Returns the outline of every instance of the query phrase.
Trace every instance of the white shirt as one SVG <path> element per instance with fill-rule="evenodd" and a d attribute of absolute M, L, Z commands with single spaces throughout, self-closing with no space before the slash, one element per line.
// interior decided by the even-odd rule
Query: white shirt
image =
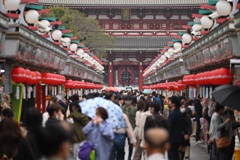
<path fill-rule="evenodd" d="M 157 154 L 150 155 L 147 159 L 148 160 L 166 160 L 164 154 L 159 153 Z"/>
<path fill-rule="evenodd" d="M 142 117 L 142 119 L 139 125 L 139 130 L 143 132 L 141 132 L 141 138 L 142 136 L 141 140 L 142 139 L 140 146 L 143 147 L 144 147 L 145 143 L 144 136 L 144 127 L 146 120 L 148 116 L 152 115 L 150 111 L 149 111 L 142 113 L 141 119 Z"/>
<path fill-rule="evenodd" d="M 142 127 L 140 130 L 140 126 L 142 119 L 142 114 L 145 113 L 141 111 L 137 111 L 136 114 L 135 120 L 136 126 L 134 130 L 134 134 L 136 138 L 141 139 L 142 139 L 142 130 L 143 132 Z"/>
<path fill-rule="evenodd" d="M 43 113 L 42 118 L 43 116 L 43 119 L 42 124 L 44 128 L 47 120 L 48 120 L 49 116 L 48 112 L 44 112 L 46 113 Z"/>

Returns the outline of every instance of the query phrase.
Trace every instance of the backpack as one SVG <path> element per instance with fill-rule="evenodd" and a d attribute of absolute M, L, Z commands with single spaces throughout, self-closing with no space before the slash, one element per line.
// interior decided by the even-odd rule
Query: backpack
<path fill-rule="evenodd" d="M 94 157 L 96 156 L 91 154 L 95 154 L 95 151 L 93 145 L 91 145 L 87 140 L 83 145 L 79 147 L 78 156 L 79 159 L 84 160 L 90 160 L 90 156 L 92 160 L 93 155 Z"/>

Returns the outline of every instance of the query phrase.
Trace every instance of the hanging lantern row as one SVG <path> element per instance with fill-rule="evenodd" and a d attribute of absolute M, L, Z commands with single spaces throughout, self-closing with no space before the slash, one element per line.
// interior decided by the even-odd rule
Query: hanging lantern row
<path fill-rule="evenodd" d="M 65 88 L 70 89 L 102 89 L 103 87 L 104 86 L 100 84 L 96 84 L 87 82 L 77 81 L 67 80 L 65 84 Z"/>
<path fill-rule="evenodd" d="M 46 84 L 56 85 L 60 85 L 65 83 L 66 79 L 65 77 L 57 74 L 47 73 L 45 73 L 41 74 L 40 72 L 36 71 L 31 71 L 27 69 L 25 69 L 21 67 L 15 67 L 17 68 L 13 68 L 11 72 L 11 76 L 12 80 L 16 83 L 24 83 L 29 85 L 36 84 L 40 83 L 41 81 Z"/>
<path fill-rule="evenodd" d="M 200 23 L 195 23 L 192 27 L 188 26 L 191 32 L 185 33 L 179 37 L 179 36 L 171 42 L 169 42 L 168 46 L 166 46 L 164 50 L 160 51 L 163 53 L 161 57 L 157 60 L 154 59 L 147 69 L 145 69 L 144 72 L 143 76 L 146 77 L 156 71 L 160 64 L 164 63 L 165 59 L 170 59 L 173 55 L 177 53 L 181 53 L 182 49 L 188 47 L 192 42 L 197 40 L 200 38 L 210 30 L 213 28 L 216 19 L 223 16 L 224 17 L 228 16 L 231 14 L 232 10 L 231 4 L 226 0 L 219 0 L 216 5 L 215 7 L 216 9 L 213 13 L 209 15 L 205 15 L 200 18 Z"/>
<path fill-rule="evenodd" d="M 223 68 L 212 71 L 206 72 L 205 72 L 194 75 L 190 75 L 184 76 L 183 81 L 184 84 L 189 85 L 217 85 L 230 84 L 232 80 L 232 75 L 229 69 L 227 68 Z"/>
<path fill-rule="evenodd" d="M 19 67 L 15 67 L 17 68 L 13 68 L 11 72 L 11 77 L 14 82 L 17 83 L 34 84 L 36 84 L 40 82 L 41 80 L 41 76 L 40 72 L 34 71 L 30 71 L 30 70 Z"/>
<path fill-rule="evenodd" d="M 60 75 L 56 74 L 48 73 L 43 73 L 42 76 L 42 82 L 46 84 L 55 85 L 61 85 L 65 83 L 66 81 L 66 80 L 65 76 Z"/>
<path fill-rule="evenodd" d="M 183 81 L 179 80 L 181 81 L 175 82 L 171 82 L 161 83 L 153 85 L 147 86 L 143 86 L 144 89 L 154 89 L 167 90 L 171 91 L 172 90 L 181 91 L 179 90 L 184 90 L 186 86 L 187 85 L 183 84 Z"/>
<path fill-rule="evenodd" d="M 56 17 L 51 17 L 45 18 L 41 15 L 47 13 L 50 11 L 44 12 L 42 12 L 43 7 L 37 8 L 39 7 L 31 7 L 31 5 L 26 5 L 23 12 L 23 16 L 19 16 L 13 17 L 12 18 L 16 19 L 24 17 L 23 18 L 24 21 L 21 22 L 25 22 L 29 29 L 35 30 L 38 34 L 46 38 L 50 37 L 53 41 L 54 44 L 59 45 L 65 50 L 69 52 L 69 55 L 79 61 L 84 62 L 82 61 L 87 61 L 87 66 L 91 67 L 92 68 L 96 71 L 100 73 L 104 73 L 104 67 L 102 66 L 102 62 L 98 59 L 93 58 L 87 53 L 88 51 L 84 49 L 84 45 L 79 41 L 74 38 L 72 34 L 64 34 L 72 31 L 67 29 L 63 26 L 58 26 L 61 25 L 63 21 L 57 21 Z M 4 8 L 6 12 L 7 15 L 9 11 L 16 11 L 19 9 L 21 10 L 22 8 L 19 3 L 26 3 L 20 0 L 6 0 L 2 2 Z M 33 0 L 28 0 L 28 4 L 32 3 L 30 2 L 36 2 Z M 57 26 L 59 27 L 55 28 L 56 24 Z M 42 17 L 41 19 L 39 18 Z"/>

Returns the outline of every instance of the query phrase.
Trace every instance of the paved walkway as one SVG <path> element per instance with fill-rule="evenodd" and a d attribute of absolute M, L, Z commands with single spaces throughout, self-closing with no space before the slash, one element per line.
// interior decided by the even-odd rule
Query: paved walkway
<path fill-rule="evenodd" d="M 190 156 L 191 160 L 209 160 L 210 158 L 208 153 L 207 152 L 206 148 L 202 143 L 192 142 L 191 143 L 191 150 L 190 150 L 191 152 Z"/>

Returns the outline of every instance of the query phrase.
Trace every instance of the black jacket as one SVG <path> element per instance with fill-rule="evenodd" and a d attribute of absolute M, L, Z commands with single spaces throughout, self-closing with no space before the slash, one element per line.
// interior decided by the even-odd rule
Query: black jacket
<path fill-rule="evenodd" d="M 194 101 L 194 105 L 196 113 L 196 118 L 199 119 L 202 117 L 202 106 L 199 100 L 195 99 Z"/>
<path fill-rule="evenodd" d="M 183 123 L 183 118 L 182 114 L 179 109 L 174 109 L 174 110 L 170 112 L 168 119 L 168 124 L 170 136 L 170 142 L 173 143 L 181 143 L 183 140 L 183 128 L 184 130 Z"/>

